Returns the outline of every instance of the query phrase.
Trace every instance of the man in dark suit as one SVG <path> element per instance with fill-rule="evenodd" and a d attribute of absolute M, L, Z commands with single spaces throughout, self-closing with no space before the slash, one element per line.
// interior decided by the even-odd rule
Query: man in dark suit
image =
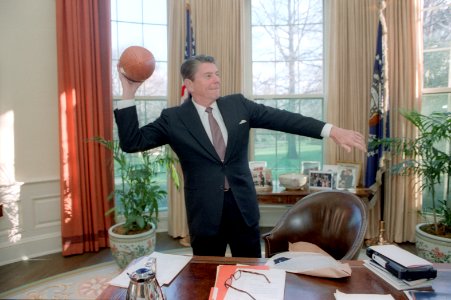
<path fill-rule="evenodd" d="M 128 81 L 121 73 L 120 77 L 123 88 L 123 95 L 114 114 L 118 128 L 121 148 L 127 152 L 137 152 L 169 144 L 179 158 L 183 172 L 187 216 L 193 254 L 198 255 L 224 256 L 228 244 L 233 256 L 248 257 L 261 257 L 259 223 L 260 216 L 255 189 L 248 163 L 248 151 L 249 133 L 251 128 L 263 128 L 316 138 L 329 137 L 349 151 L 353 146 L 365 151 L 364 138 L 360 133 L 339 128 L 315 119 L 258 104 L 239 94 L 220 97 L 220 80 L 214 58 L 210 56 L 201 55 L 186 60 L 181 67 L 181 74 L 190 96 L 181 106 L 164 109 L 158 119 L 142 127 L 139 126 L 134 98 L 140 83 Z M 213 125 L 209 122 L 208 107 L 212 107 L 212 113 L 219 126 L 226 149 L 223 160 L 213 146 L 214 135 L 210 132 Z"/>

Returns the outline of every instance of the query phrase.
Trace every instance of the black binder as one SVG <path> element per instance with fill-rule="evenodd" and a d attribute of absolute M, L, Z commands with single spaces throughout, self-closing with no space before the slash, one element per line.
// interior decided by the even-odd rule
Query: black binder
<path fill-rule="evenodd" d="M 367 256 L 371 258 L 375 262 L 380 265 L 394 276 L 399 279 L 408 281 L 412 281 L 422 279 L 432 279 L 436 278 L 437 274 L 437 270 L 431 265 L 414 267 L 405 267 L 387 257 L 368 247 L 366 251 Z"/>

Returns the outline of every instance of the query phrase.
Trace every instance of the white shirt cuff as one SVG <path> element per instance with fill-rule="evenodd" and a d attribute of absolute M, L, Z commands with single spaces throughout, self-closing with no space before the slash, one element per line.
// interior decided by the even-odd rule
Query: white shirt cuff
<path fill-rule="evenodd" d="M 320 135 L 324 138 L 328 138 L 330 135 L 331 130 L 333 125 L 328 123 L 326 123 L 323 128 Z"/>
<path fill-rule="evenodd" d="M 126 99 L 122 100 L 116 101 L 114 103 L 114 109 L 121 109 L 133 106 L 135 106 L 135 99 Z"/>

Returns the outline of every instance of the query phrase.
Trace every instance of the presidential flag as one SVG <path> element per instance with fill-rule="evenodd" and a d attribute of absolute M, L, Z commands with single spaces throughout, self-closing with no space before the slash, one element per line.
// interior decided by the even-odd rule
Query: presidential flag
<path fill-rule="evenodd" d="M 375 148 L 370 146 L 372 140 L 377 139 L 385 138 L 389 137 L 388 110 L 388 93 L 386 43 L 386 32 L 385 21 L 382 12 L 380 14 L 377 37 L 377 42 L 372 81 L 369 117 L 369 136 L 367 158 L 367 164 L 365 180 L 365 187 L 375 190 L 381 183 L 381 179 L 384 169 L 384 150 L 382 146 Z"/>

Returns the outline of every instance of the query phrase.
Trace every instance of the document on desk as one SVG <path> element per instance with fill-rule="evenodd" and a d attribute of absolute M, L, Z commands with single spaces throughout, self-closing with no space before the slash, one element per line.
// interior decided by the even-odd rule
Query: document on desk
<path fill-rule="evenodd" d="M 285 271 L 277 269 L 269 269 L 267 270 L 255 270 L 256 273 L 262 274 L 265 276 L 258 275 L 254 273 L 248 273 L 242 272 L 238 279 L 232 279 L 231 284 L 233 288 L 229 287 L 227 290 L 224 300 L 250 300 L 249 294 L 250 295 L 257 300 L 283 300 L 284 296 L 286 273 Z M 269 282 L 265 279 L 269 279 Z"/>
<path fill-rule="evenodd" d="M 334 294 L 336 300 L 394 300 L 393 296 L 389 294 L 349 294 L 341 292 L 337 289 L 335 293 Z"/>
<path fill-rule="evenodd" d="M 128 273 L 130 274 L 137 270 L 137 269 L 145 267 L 148 258 L 152 257 L 156 258 L 157 267 L 156 268 L 156 276 L 158 281 L 160 285 L 168 285 L 187 264 L 191 260 L 192 256 L 177 255 L 167 254 L 158 252 L 154 252 L 148 256 L 144 256 L 136 260 L 124 269 L 124 271 L 109 282 L 110 285 L 126 288 L 128 287 L 130 280 Z"/>
<path fill-rule="evenodd" d="M 312 276 L 330 278 L 342 278 L 351 276 L 352 271 L 349 264 L 340 262 L 334 259 L 333 257 L 324 255 L 320 253 L 298 252 L 282 252 L 271 257 L 266 264 L 270 267 L 284 270 L 288 272 Z"/>

